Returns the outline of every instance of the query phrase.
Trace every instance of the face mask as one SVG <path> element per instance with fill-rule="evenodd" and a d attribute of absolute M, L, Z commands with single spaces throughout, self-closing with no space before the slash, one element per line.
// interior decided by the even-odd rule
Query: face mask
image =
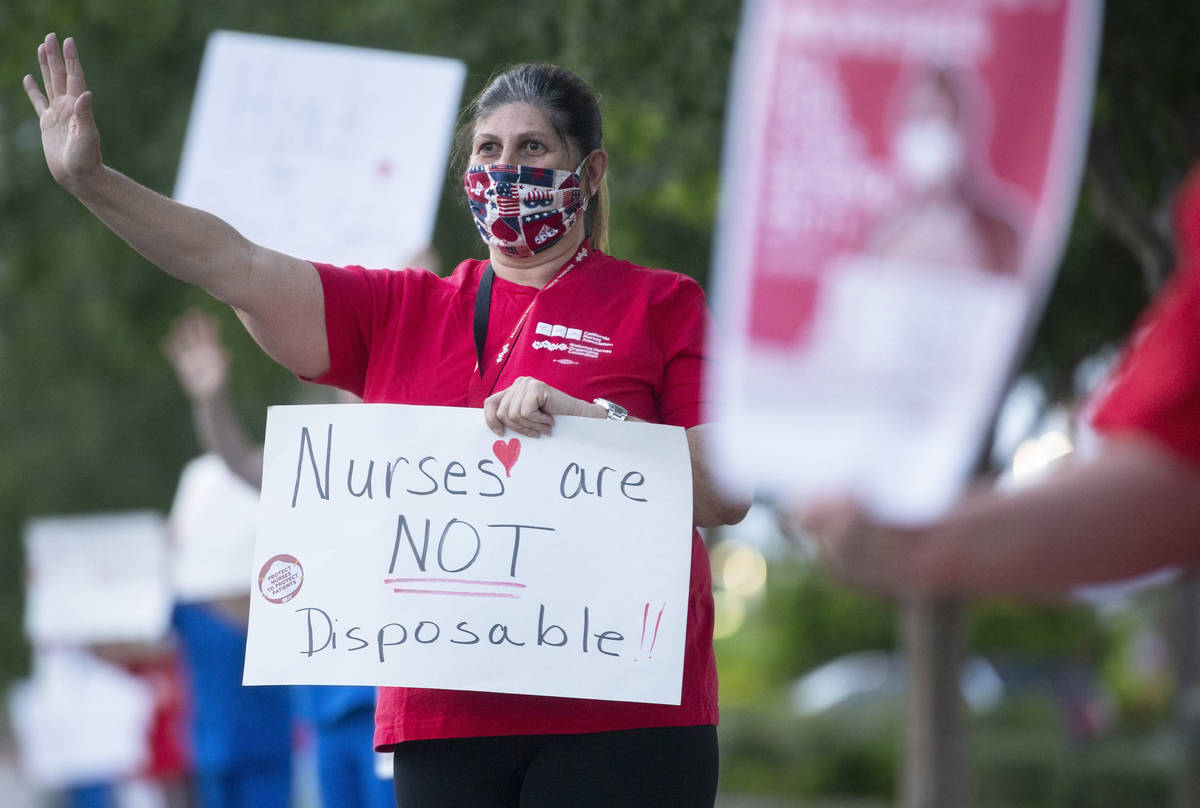
<path fill-rule="evenodd" d="M 933 117 L 905 124 L 896 134 L 893 144 L 893 151 L 897 159 L 901 172 L 910 185 L 918 189 L 927 189 L 938 185 L 955 175 L 963 166 L 965 159 L 965 146 L 958 131 L 942 120 Z"/>
<path fill-rule="evenodd" d="M 464 184 L 469 206 L 484 242 L 513 257 L 528 257 L 547 249 L 559 241 L 586 210 L 587 200 L 582 198 L 579 173 L 586 158 L 575 171 L 569 171 L 510 164 L 496 164 L 472 167 L 465 173 Z"/>

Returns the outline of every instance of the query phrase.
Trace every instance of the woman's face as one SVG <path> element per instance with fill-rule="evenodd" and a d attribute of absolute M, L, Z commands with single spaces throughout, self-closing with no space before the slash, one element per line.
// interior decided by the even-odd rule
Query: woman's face
<path fill-rule="evenodd" d="M 542 111 L 529 103 L 512 103 L 501 107 L 478 121 L 472 141 L 470 165 L 479 165 L 503 163 L 557 169 L 574 170 L 576 166 L 568 144 L 559 136 Z"/>

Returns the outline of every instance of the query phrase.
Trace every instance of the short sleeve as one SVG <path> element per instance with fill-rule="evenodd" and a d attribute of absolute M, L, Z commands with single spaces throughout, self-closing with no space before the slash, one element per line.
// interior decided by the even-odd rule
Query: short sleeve
<path fill-rule="evenodd" d="M 318 263 L 314 263 L 320 277 L 324 294 L 325 322 L 330 361 L 330 367 L 326 373 L 311 381 L 343 389 L 362 397 L 369 356 L 376 331 L 386 320 L 390 297 L 382 287 L 394 273 L 378 270 L 367 270 L 358 266 L 340 267 Z"/>
<path fill-rule="evenodd" d="M 659 338 L 664 360 L 662 383 L 658 395 L 659 412 L 663 423 L 690 428 L 699 424 L 704 411 L 705 333 L 710 318 L 705 304 L 703 291 L 693 279 L 680 275 L 668 304 L 657 319 L 659 323 Z"/>
<path fill-rule="evenodd" d="M 1196 464 L 1200 464 L 1200 281 L 1198 276 L 1169 287 L 1148 313 L 1149 322 L 1139 326 L 1132 343 L 1093 414 L 1093 422 L 1098 430 L 1108 433 L 1143 433 Z"/>
<path fill-rule="evenodd" d="M 1097 429 L 1108 434 L 1135 433 L 1151 438 L 1195 465 L 1200 465 L 1200 176 L 1194 175 L 1181 197 L 1176 212 L 1176 231 L 1180 254 L 1180 265 L 1165 288 L 1143 316 L 1115 375 L 1099 398 L 1092 420 Z"/>

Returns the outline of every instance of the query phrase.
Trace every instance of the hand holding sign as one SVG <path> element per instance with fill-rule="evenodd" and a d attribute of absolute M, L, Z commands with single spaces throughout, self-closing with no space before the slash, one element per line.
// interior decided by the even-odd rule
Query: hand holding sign
<path fill-rule="evenodd" d="M 536 378 L 526 376 L 518 378 L 509 388 L 489 396 L 484 402 L 484 417 L 488 427 L 498 435 L 504 436 L 506 427 L 527 437 L 535 438 L 550 434 L 555 424 L 555 415 L 594 416 L 599 412 L 594 404 L 572 397 Z"/>

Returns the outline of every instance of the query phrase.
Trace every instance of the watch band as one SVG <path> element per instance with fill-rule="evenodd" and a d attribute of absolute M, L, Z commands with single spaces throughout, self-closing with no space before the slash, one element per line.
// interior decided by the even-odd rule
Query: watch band
<path fill-rule="evenodd" d="M 605 409 L 607 413 L 606 418 L 610 420 L 625 421 L 628 416 L 628 410 L 620 405 L 603 398 L 595 398 L 593 403 L 597 404 Z"/>

